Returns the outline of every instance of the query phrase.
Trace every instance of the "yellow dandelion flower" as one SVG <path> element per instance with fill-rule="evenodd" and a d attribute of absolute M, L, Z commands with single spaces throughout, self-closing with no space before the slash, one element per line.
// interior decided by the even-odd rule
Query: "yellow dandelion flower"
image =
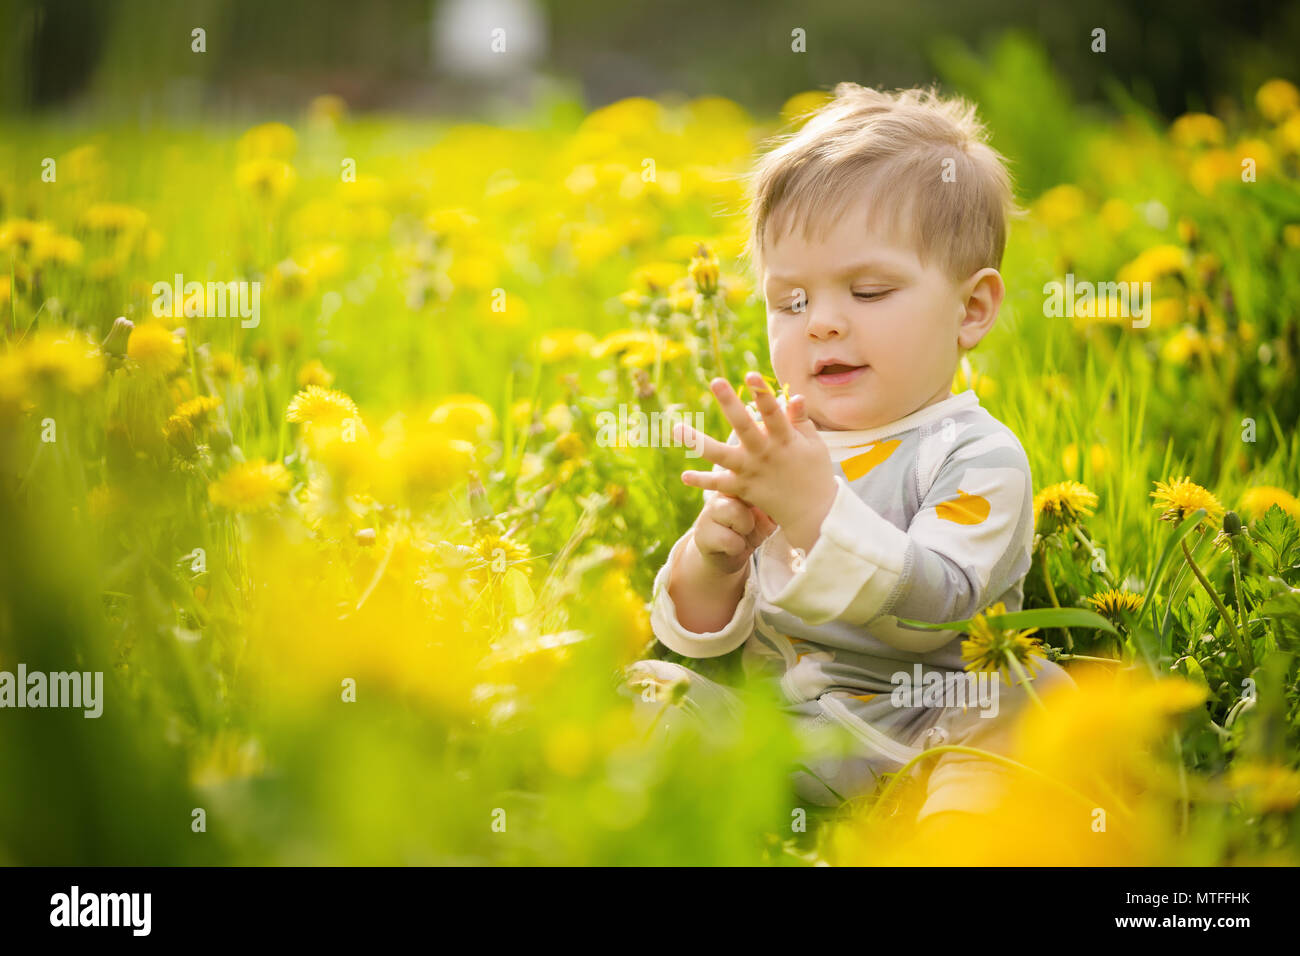
<path fill-rule="evenodd" d="M 1139 254 L 1135 259 L 1120 269 L 1116 279 L 1122 282 L 1155 282 L 1165 276 L 1179 273 L 1186 267 L 1188 259 L 1186 251 L 1180 247 L 1169 244 L 1162 244 L 1148 249 Z"/>
<path fill-rule="evenodd" d="M 347 104 L 343 98 L 334 94 L 322 94 L 313 98 L 308 105 L 307 115 L 310 122 L 335 124 L 347 115 Z"/>
<path fill-rule="evenodd" d="M 439 426 L 452 437 L 472 443 L 489 440 L 497 428 L 497 418 L 492 408 L 480 398 L 471 394 L 460 394 L 450 396 L 440 401 L 431 414 L 429 420 L 433 424 Z"/>
<path fill-rule="evenodd" d="M 50 329 L 39 332 L 30 338 L 18 349 L 0 358 L 3 369 L 0 388 L 1 397 L 9 401 L 21 400 L 33 388 L 48 386 L 74 394 L 83 394 L 99 382 L 104 372 L 104 358 L 89 340 L 71 333 Z"/>
<path fill-rule="evenodd" d="M 221 379 L 231 379 L 239 366 L 238 359 L 232 353 L 223 351 L 213 354 L 211 364 L 213 374 Z"/>
<path fill-rule="evenodd" d="M 1280 764 L 1250 762 L 1233 765 L 1227 777 L 1228 786 L 1239 793 L 1245 803 L 1253 810 L 1268 812 L 1286 812 L 1300 804 L 1300 772 Z"/>
<path fill-rule="evenodd" d="M 1162 511 L 1161 520 L 1179 523 L 1188 515 L 1203 507 L 1207 513 L 1201 521 L 1215 525 L 1221 520 L 1225 510 L 1217 498 L 1203 487 L 1194 483 L 1187 477 L 1181 477 L 1168 482 L 1156 481 L 1156 490 L 1149 495 L 1156 500 L 1154 507 Z"/>
<path fill-rule="evenodd" d="M 1293 518 L 1300 520 L 1300 500 L 1282 488 L 1271 486 L 1257 486 L 1246 490 L 1241 496 L 1241 510 L 1253 518 L 1261 517 L 1275 504 Z"/>
<path fill-rule="evenodd" d="M 251 160 L 267 158 L 286 160 L 292 159 L 297 149 L 297 134 L 288 126 L 279 122 L 269 122 L 250 128 L 240 138 L 237 148 L 241 160 Z"/>
<path fill-rule="evenodd" d="M 545 426 L 557 432 L 571 431 L 575 419 L 570 408 L 565 402 L 554 402 L 542 415 L 542 421 Z"/>
<path fill-rule="evenodd" d="M 449 238 L 473 234 L 477 231 L 480 222 L 478 218 L 464 208 L 443 208 L 431 211 L 425 218 L 425 225 L 430 231 L 439 236 Z"/>
<path fill-rule="evenodd" d="M 1097 476 L 1103 475 L 1109 468 L 1111 461 L 1111 456 L 1108 450 L 1102 445 L 1093 443 L 1088 450 L 1088 464 L 1093 474 Z M 1062 464 L 1064 472 L 1072 477 L 1078 477 L 1081 457 L 1080 446 L 1076 443 L 1070 442 L 1065 448 L 1062 455 Z"/>
<path fill-rule="evenodd" d="M 198 452 L 195 424 L 188 418 L 173 413 L 167 420 L 163 427 L 163 433 L 167 442 L 185 458 L 193 458 Z"/>
<path fill-rule="evenodd" d="M 1169 133 L 1171 141 L 1181 147 L 1192 147 L 1206 145 L 1220 145 L 1224 142 L 1225 132 L 1223 122 L 1216 117 L 1205 113 L 1191 112 L 1178 117 L 1171 126 Z"/>
<path fill-rule="evenodd" d="M 238 463 L 209 486 L 209 498 L 216 505 L 236 512 L 254 512 L 271 508 L 279 502 L 291 487 L 292 477 L 282 465 L 259 459 L 251 461 Z"/>
<path fill-rule="evenodd" d="M 15 219 L 0 223 L 0 251 L 16 250 L 19 254 L 25 254 L 45 237 L 53 233 L 53 227 L 48 223 L 22 219 Z"/>
<path fill-rule="evenodd" d="M 1068 480 L 1044 488 L 1034 496 L 1033 505 L 1036 526 L 1069 525 L 1093 514 L 1098 503 L 1098 496 L 1078 481 Z"/>
<path fill-rule="evenodd" d="M 1260 113 L 1271 123 L 1279 123 L 1292 114 L 1300 110 L 1300 92 L 1295 85 L 1283 79 L 1275 78 L 1267 81 L 1257 90 L 1255 100 Z"/>
<path fill-rule="evenodd" d="M 188 400 L 179 405 L 173 414 L 188 421 L 193 424 L 199 425 L 204 423 L 208 414 L 221 405 L 221 398 L 203 395 Z"/>
<path fill-rule="evenodd" d="M 783 123 L 794 126 L 801 126 L 811 115 L 831 101 L 834 97 L 827 91 L 813 90 L 796 94 L 788 99 L 780 109 L 780 118 Z"/>
<path fill-rule="evenodd" d="M 51 264 L 61 266 L 74 266 L 82 261 L 84 248 L 80 242 L 69 236 L 50 233 L 38 238 L 33 247 L 33 259 L 37 265 Z"/>
<path fill-rule="evenodd" d="M 386 478 L 397 485 L 389 490 L 394 493 L 418 496 L 440 493 L 466 479 L 474 463 L 475 445 L 448 435 L 442 428 L 425 423 L 417 423 L 412 427 L 404 428 L 401 433 L 387 438 L 381 449 L 381 458 L 390 466 Z"/>
<path fill-rule="evenodd" d="M 128 205 L 116 203 L 94 203 L 82 213 L 81 222 L 88 230 L 110 234 L 135 232 L 143 228 L 148 224 L 148 216 L 144 211 Z"/>
<path fill-rule="evenodd" d="M 1212 195 L 1216 186 L 1223 181 L 1232 179 L 1238 175 L 1241 169 L 1240 161 L 1228 150 L 1216 148 L 1204 152 L 1193 161 L 1188 171 L 1188 177 L 1194 187 L 1204 195 Z"/>
<path fill-rule="evenodd" d="M 573 721 L 567 721 L 562 723 L 549 732 L 544 740 L 543 751 L 547 764 L 556 772 L 568 777 L 575 777 L 582 773 L 589 764 L 593 750 L 592 734 L 589 728 L 583 724 Z"/>
<path fill-rule="evenodd" d="M 537 339 L 535 347 L 542 363 L 554 363 L 574 357 L 582 358 L 587 357 L 598 341 L 591 333 L 577 329 L 556 329 L 544 333 Z"/>
<path fill-rule="evenodd" d="M 336 424 L 345 419 L 358 417 L 358 410 L 354 401 L 343 392 L 314 385 L 310 385 L 297 393 L 291 400 L 286 413 L 287 421 L 310 426 L 317 423 Z"/>
<path fill-rule="evenodd" d="M 133 328 L 127 347 L 127 356 L 140 368 L 148 373 L 161 376 L 169 375 L 179 369 L 185 354 L 185 346 L 171 330 L 157 323 L 142 323 Z"/>
<path fill-rule="evenodd" d="M 628 289 L 616 296 L 622 304 L 630 310 L 634 310 L 642 308 L 649 302 L 649 298 L 637 289 Z"/>
<path fill-rule="evenodd" d="M 1118 198 L 1110 198 L 1103 203 L 1099 212 L 1099 218 L 1107 230 L 1113 234 L 1119 234 L 1128 229 L 1134 219 L 1134 213 L 1131 204 Z"/>
<path fill-rule="evenodd" d="M 525 543 L 491 532 L 487 532 L 477 537 L 472 546 L 472 550 L 479 556 L 488 570 L 495 575 L 504 574 L 508 567 L 527 560 L 531 555 L 531 550 Z M 525 574 L 531 574 L 531 567 L 526 562 L 518 565 Z"/>
<path fill-rule="evenodd" d="M 967 671 L 1002 672 L 1010 682 L 1015 669 L 1011 662 L 1015 662 L 1025 669 L 1029 676 L 1033 676 L 1044 657 L 1041 641 L 1030 637 L 1038 628 L 1017 631 L 1000 627 L 990 622 L 989 618 L 1007 614 L 1004 603 L 998 602 L 971 620 L 967 637 L 962 643 L 962 656 Z"/>
<path fill-rule="evenodd" d="M 570 430 L 558 436 L 555 442 L 555 451 L 563 458 L 569 460 L 581 458 L 585 452 L 585 446 L 580 436 Z"/>
<path fill-rule="evenodd" d="M 312 294 L 315 288 L 315 278 L 309 271 L 290 258 L 276 264 L 270 271 L 269 280 L 270 291 L 275 295 L 290 300 L 306 298 Z"/>
<path fill-rule="evenodd" d="M 293 187 L 297 179 L 296 171 L 288 163 L 272 158 L 257 158 L 242 164 L 236 169 L 236 181 L 238 186 L 251 194 L 260 201 L 270 204 L 276 203 L 284 198 Z"/>
<path fill-rule="evenodd" d="M 1033 204 L 1032 209 L 1037 218 L 1050 228 L 1056 229 L 1082 218 L 1088 208 L 1085 195 L 1079 187 L 1072 184 L 1062 184 L 1047 190 Z"/>
<path fill-rule="evenodd" d="M 668 261 L 656 261 L 641 265 L 631 273 L 631 295 L 642 294 L 663 295 L 681 275 L 682 271 L 680 264 Z"/>
<path fill-rule="evenodd" d="M 613 356 L 619 356 L 630 349 L 637 348 L 653 348 L 655 344 L 655 333 L 645 329 L 622 329 L 609 334 L 603 338 L 592 348 L 590 353 L 592 357 L 598 359 Z"/>
<path fill-rule="evenodd" d="M 1093 595 L 1087 599 L 1097 612 L 1114 621 L 1118 621 L 1123 613 L 1137 614 L 1141 609 L 1143 602 L 1142 596 L 1124 589 L 1117 589 L 1111 588 Z"/>
<path fill-rule="evenodd" d="M 327 388 L 334 382 L 334 376 L 325 367 L 319 359 L 312 359 L 304 364 L 299 370 L 297 377 L 297 381 L 301 389 L 313 385 L 323 388 Z"/>

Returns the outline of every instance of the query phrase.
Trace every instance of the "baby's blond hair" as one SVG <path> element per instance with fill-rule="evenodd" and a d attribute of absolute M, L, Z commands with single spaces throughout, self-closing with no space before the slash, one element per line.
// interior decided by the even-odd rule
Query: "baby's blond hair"
<path fill-rule="evenodd" d="M 749 182 L 749 233 L 746 250 L 758 281 L 762 283 L 764 243 L 769 226 L 784 231 L 796 222 L 805 240 L 811 238 L 814 220 L 822 237 L 843 212 L 854 189 L 869 192 L 873 217 L 913 246 L 924 265 L 935 260 L 952 278 L 964 278 L 984 267 L 1001 268 L 1009 217 L 1017 212 L 1004 158 L 988 144 L 986 133 L 973 105 L 960 97 L 942 98 L 934 88 L 905 90 L 889 94 L 844 81 L 834 88 L 834 99 L 812 114 L 799 130 L 775 137 L 776 146 L 761 158 Z"/>

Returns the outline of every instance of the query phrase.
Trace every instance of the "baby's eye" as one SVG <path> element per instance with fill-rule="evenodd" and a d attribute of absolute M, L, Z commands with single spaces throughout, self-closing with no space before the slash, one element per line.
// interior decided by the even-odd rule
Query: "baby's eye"
<path fill-rule="evenodd" d="M 873 292 L 854 292 L 854 297 L 861 300 L 868 301 L 876 300 L 888 295 L 891 290 L 884 290 Z"/>

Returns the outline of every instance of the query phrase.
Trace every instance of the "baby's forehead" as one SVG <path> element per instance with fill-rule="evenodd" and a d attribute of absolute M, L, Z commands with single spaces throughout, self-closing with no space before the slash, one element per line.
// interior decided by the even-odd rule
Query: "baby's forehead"
<path fill-rule="evenodd" d="M 921 267 L 924 256 L 913 230 L 893 217 L 866 218 L 841 216 L 836 222 L 810 222 L 803 224 L 776 225 L 767 235 L 761 258 L 760 282 L 782 281 L 812 273 L 836 275 L 860 271 L 904 272 Z"/>

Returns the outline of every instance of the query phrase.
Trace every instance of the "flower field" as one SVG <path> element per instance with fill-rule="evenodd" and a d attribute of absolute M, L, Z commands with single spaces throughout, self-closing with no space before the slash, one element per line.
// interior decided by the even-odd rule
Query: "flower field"
<path fill-rule="evenodd" d="M 1002 317 L 957 378 L 1020 437 L 1033 467 L 1037 534 L 1024 607 L 1075 612 L 970 622 L 972 668 L 1060 661 L 1084 693 L 1043 700 L 1025 717 L 1007 801 L 985 817 L 912 826 L 919 776 L 892 777 L 874 798 L 830 812 L 796 806 L 786 777 L 802 746 L 777 708 L 756 706 L 734 746 L 646 738 L 633 723 L 620 668 L 647 655 L 679 659 L 653 641 L 646 614 L 652 579 L 702 503 L 678 474 L 699 464 L 684 448 L 604 439 L 601 413 L 702 413 L 710 435 L 727 434 L 707 380 L 768 370 L 764 303 L 743 257 L 745 174 L 767 138 L 822 101 L 822 92 L 796 95 L 777 116 L 753 116 L 727 99 L 628 99 L 591 111 L 559 98 L 511 124 L 354 115 L 334 96 L 252 128 L 92 126 L 33 119 L 0 124 L 0 670 L 104 672 L 102 716 L 50 709 L 0 710 L 0 863 L 319 864 L 1300 864 L 1300 436 L 1300 91 L 1282 79 L 1243 93 L 1230 109 L 1163 122 L 1130 103 L 1105 119 L 1053 100 L 1028 124 L 996 85 L 1035 80 L 992 73 L 972 94 L 1012 166 L 1025 214 L 1011 226 Z M 1056 315 L 1047 286 L 1149 282 L 1149 307 L 1136 319 L 1075 297 Z M 732 656 L 691 664 L 719 679 L 737 673 Z"/>

